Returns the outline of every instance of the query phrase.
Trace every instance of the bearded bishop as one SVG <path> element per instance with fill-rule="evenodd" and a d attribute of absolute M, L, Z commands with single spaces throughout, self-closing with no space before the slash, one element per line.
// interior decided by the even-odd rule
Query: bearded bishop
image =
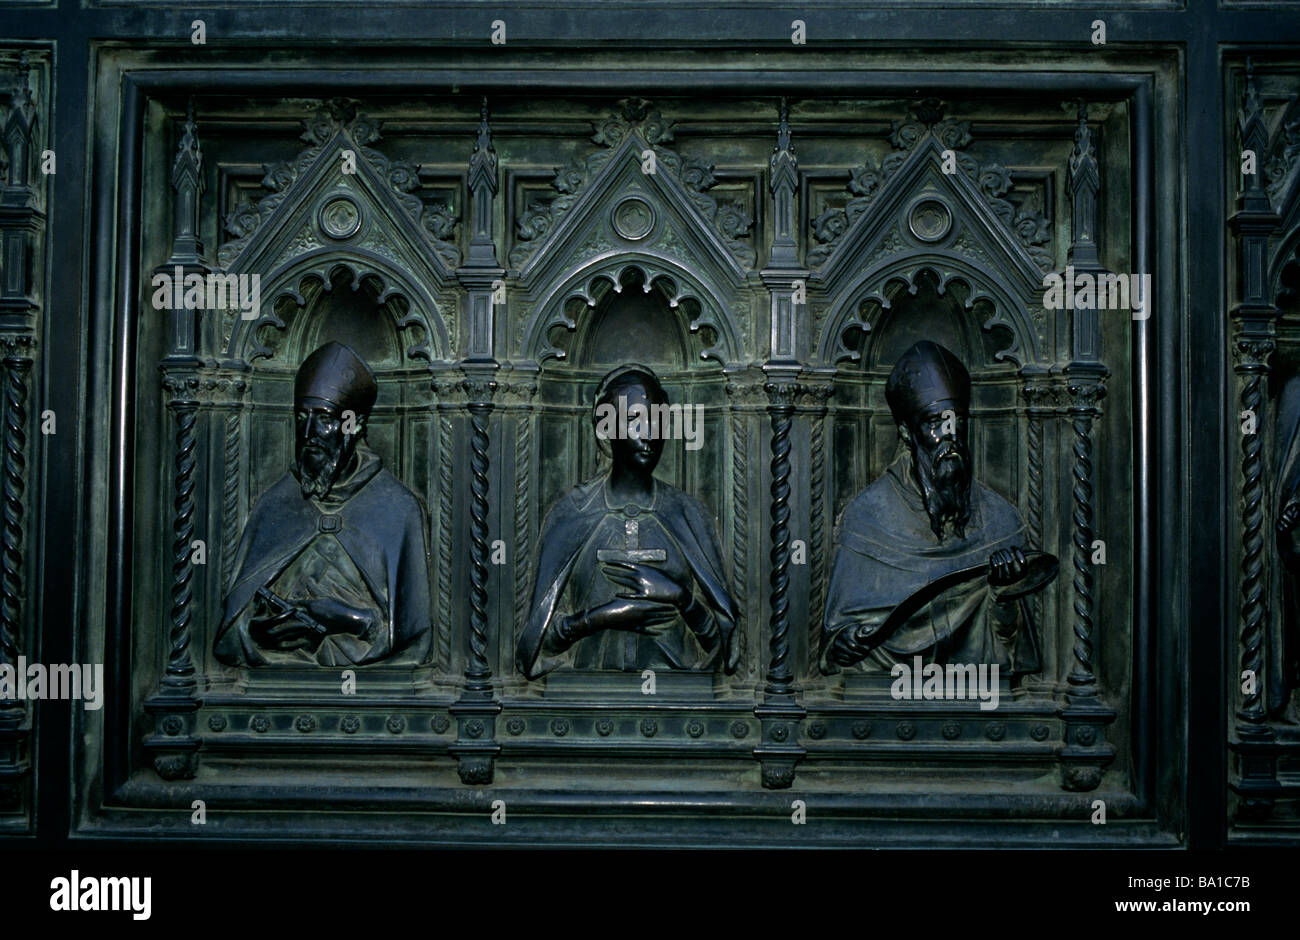
<path fill-rule="evenodd" d="M 224 664 L 246 666 L 272 664 L 361 665 L 380 661 L 421 662 L 427 657 L 431 625 L 428 557 L 424 508 L 419 498 L 382 466 L 381 458 L 365 443 L 365 428 L 378 394 L 376 380 L 368 365 L 349 347 L 332 341 L 313 352 L 301 365 L 295 380 L 296 458 L 293 466 L 255 503 L 239 544 L 214 653 Z"/>
<path fill-rule="evenodd" d="M 837 526 L 835 552 L 823 628 L 821 666 L 827 675 L 845 667 L 889 670 L 899 662 L 911 665 L 918 654 L 927 663 L 998 664 L 1003 675 L 1035 671 L 1040 667 L 1032 631 L 1026 628 L 1024 604 L 1000 597 L 994 589 L 1025 577 L 1025 526 L 1015 505 L 974 479 L 967 435 L 971 382 L 967 369 L 952 352 L 930 341 L 920 341 L 901 355 L 887 382 L 886 397 L 900 437 L 899 455 L 884 473 L 849 502 Z M 876 635 L 896 606 L 927 585 L 952 572 L 987 563 L 989 575 L 969 580 L 941 592 L 887 636 Z"/>

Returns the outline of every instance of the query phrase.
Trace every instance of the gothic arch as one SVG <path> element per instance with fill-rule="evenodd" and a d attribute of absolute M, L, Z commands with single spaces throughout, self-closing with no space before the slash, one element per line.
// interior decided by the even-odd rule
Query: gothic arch
<path fill-rule="evenodd" d="M 961 308 L 972 312 L 980 301 L 986 301 L 993 306 L 993 315 L 977 326 L 985 331 L 1001 326 L 1012 332 L 1011 343 L 994 354 L 995 361 L 1011 360 L 1019 367 L 1045 361 L 1044 341 L 1026 305 L 998 279 L 956 254 L 936 252 L 924 256 L 893 260 L 873 268 L 844 288 L 828 305 L 829 314 L 818 341 L 816 356 L 819 363 L 832 366 L 844 360 L 859 361 L 860 353 L 844 344 L 845 334 L 856 329 L 870 331 L 872 325 L 862 322 L 859 312 L 865 302 L 875 300 L 886 312 L 892 308 L 887 286 L 892 282 L 903 281 L 911 294 L 917 291 L 917 276 L 925 271 L 937 278 L 939 294 L 944 293 L 949 285 L 962 284 L 969 289 Z"/>
<path fill-rule="evenodd" d="M 305 284 L 315 281 L 323 292 L 330 292 L 336 273 L 345 272 L 352 277 L 351 288 L 356 290 L 368 279 L 376 279 L 381 286 L 375 302 L 381 305 L 398 297 L 406 302 L 406 313 L 393 324 L 395 330 L 405 334 L 404 359 L 448 360 L 452 343 L 435 299 L 423 286 L 373 253 L 354 250 L 347 252 L 325 250 L 302 255 L 266 278 L 261 297 L 261 316 L 254 320 L 242 320 L 236 312 L 228 341 L 224 344 L 227 357 L 248 362 L 271 356 L 274 351 L 257 337 L 265 324 L 284 331 L 288 325 L 274 310 L 281 299 L 288 298 L 300 307 L 306 306 Z"/>
<path fill-rule="evenodd" d="M 523 355 L 540 363 L 549 358 L 566 359 L 569 351 L 551 343 L 549 336 L 554 327 L 562 327 L 572 333 L 579 329 L 579 322 L 569 312 L 576 307 L 581 313 L 593 311 L 608 291 L 623 291 L 631 274 L 647 293 L 653 290 L 661 291 L 670 309 L 683 316 L 678 320 L 684 335 L 695 334 L 700 336 L 698 360 L 714 359 L 725 365 L 741 359 L 741 335 L 723 295 L 672 260 L 648 253 L 619 253 L 595 259 L 563 276 L 541 294 L 525 324 L 522 348 Z"/>

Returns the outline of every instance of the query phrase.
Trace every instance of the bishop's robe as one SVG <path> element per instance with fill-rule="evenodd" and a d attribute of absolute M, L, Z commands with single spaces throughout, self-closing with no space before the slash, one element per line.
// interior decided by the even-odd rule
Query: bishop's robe
<path fill-rule="evenodd" d="M 362 444 L 357 447 L 358 464 L 353 472 L 336 483 L 322 500 L 304 498 L 293 469 L 270 487 L 254 505 L 237 550 L 232 584 L 226 594 L 222 621 L 215 642 L 214 655 L 228 665 L 313 664 L 324 666 L 362 665 L 379 661 L 423 662 L 429 651 L 431 623 L 428 556 L 423 506 L 417 497 L 381 465 L 380 457 Z M 372 613 L 371 624 L 362 635 L 329 634 L 316 650 L 279 651 L 260 647 L 248 633 L 257 591 L 264 586 L 290 602 L 327 596 Z"/>
<path fill-rule="evenodd" d="M 834 643 L 854 644 L 852 631 L 856 626 L 868 640 L 899 603 L 933 580 L 955 570 L 986 564 L 995 550 L 1026 546 L 1026 530 L 1016 507 L 976 480 L 971 483 L 970 516 L 963 539 L 950 530 L 941 542 L 931 528 L 920 488 L 913 478 L 911 453 L 905 450 L 884 473 L 848 504 L 837 526 L 836 545 L 823 626 L 821 665 L 824 672 L 833 673 L 842 668 L 828 659 Z M 911 667 L 914 656 L 921 655 L 925 663 L 998 664 L 1003 674 L 1038 671 L 1037 645 L 1018 602 L 1011 607 L 1012 614 L 996 611 L 987 577 L 979 577 L 949 589 L 922 608 L 850 670 L 889 669 L 899 661 Z M 1006 624 L 996 620 L 999 614 L 1007 618 Z"/>
<path fill-rule="evenodd" d="M 574 487 L 550 509 L 539 539 L 540 555 L 531 612 L 517 647 L 517 666 L 524 675 L 534 679 L 562 665 L 583 669 L 636 670 L 647 668 L 697 670 L 714 668 L 722 654 L 720 636 L 733 630 L 737 614 L 725 578 L 714 527 L 701 503 L 682 491 L 656 479 L 650 507 L 614 507 L 611 502 L 604 477 Z M 690 585 L 697 600 L 708 608 L 709 615 L 695 635 L 679 615 L 656 637 L 630 631 L 606 629 L 580 640 L 559 655 L 543 649 L 547 633 L 565 616 L 604 605 L 625 589 L 606 578 L 596 554 L 600 549 L 626 550 L 626 521 L 637 519 L 640 549 L 662 549 L 667 559 L 661 562 L 649 562 L 683 584 Z"/>

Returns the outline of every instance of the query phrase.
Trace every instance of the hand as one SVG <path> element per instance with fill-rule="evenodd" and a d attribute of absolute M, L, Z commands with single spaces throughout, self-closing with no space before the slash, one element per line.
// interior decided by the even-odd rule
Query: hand
<path fill-rule="evenodd" d="M 1276 531 L 1279 536 L 1286 535 L 1300 523 L 1300 501 L 1292 501 L 1287 504 L 1281 513 L 1276 524 Z"/>
<path fill-rule="evenodd" d="M 604 563 L 603 568 L 606 577 L 611 581 L 627 589 L 616 596 L 625 599 L 641 599 L 669 605 L 681 611 L 689 605 L 692 596 L 689 590 L 659 569 L 645 564 L 614 561 Z"/>
<path fill-rule="evenodd" d="M 1018 546 L 1007 549 L 1001 549 L 993 552 L 989 559 L 990 571 L 988 577 L 988 584 L 995 586 L 1006 586 L 1014 583 L 1024 577 L 1028 570 L 1026 559 L 1022 550 Z"/>
<path fill-rule="evenodd" d="M 725 674 L 730 675 L 736 673 L 741 657 L 741 646 L 739 632 L 735 630 L 734 625 L 729 625 L 722 630 L 722 643 L 723 647 L 722 656 Z"/>
<path fill-rule="evenodd" d="M 298 649 L 317 650 L 324 636 L 319 630 L 300 619 L 301 610 L 297 606 L 273 616 L 256 618 L 251 621 L 249 627 L 250 636 L 259 646 L 276 651 L 288 651 Z"/>
<path fill-rule="evenodd" d="M 657 635 L 665 630 L 668 623 L 677 618 L 678 610 L 670 605 L 641 598 L 627 598 L 619 597 L 601 606 L 588 611 L 584 618 L 593 630 L 610 629 L 629 631 L 649 635 Z"/>
<path fill-rule="evenodd" d="M 827 656 L 828 660 L 835 665 L 843 667 L 853 666 L 866 658 L 870 648 L 865 645 L 864 629 L 862 625 L 850 625 L 838 632 L 835 636 Z"/>
<path fill-rule="evenodd" d="M 364 635 L 374 624 L 375 617 L 373 612 L 352 606 L 336 599 L 335 598 L 308 598 L 299 604 L 310 617 L 332 634 L 341 633 Z"/>

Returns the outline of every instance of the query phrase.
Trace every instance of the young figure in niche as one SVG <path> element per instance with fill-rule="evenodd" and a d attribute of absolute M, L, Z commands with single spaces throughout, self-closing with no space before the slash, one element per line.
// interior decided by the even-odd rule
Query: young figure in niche
<path fill-rule="evenodd" d="M 653 406 L 668 404 L 668 395 L 651 369 L 630 363 L 607 374 L 597 388 L 592 420 L 601 446 L 613 458 L 609 473 L 575 487 L 552 507 L 543 526 L 531 614 L 518 644 L 516 665 L 525 676 L 535 679 L 563 664 L 579 669 L 638 670 L 645 668 L 734 671 L 739 653 L 734 636 L 736 613 L 726 582 L 714 526 L 703 506 L 690 495 L 653 477 L 672 424 L 652 427 L 648 421 L 628 421 L 624 432 L 605 436 L 609 423 L 599 420 L 611 407 L 629 415 L 648 414 Z"/>

